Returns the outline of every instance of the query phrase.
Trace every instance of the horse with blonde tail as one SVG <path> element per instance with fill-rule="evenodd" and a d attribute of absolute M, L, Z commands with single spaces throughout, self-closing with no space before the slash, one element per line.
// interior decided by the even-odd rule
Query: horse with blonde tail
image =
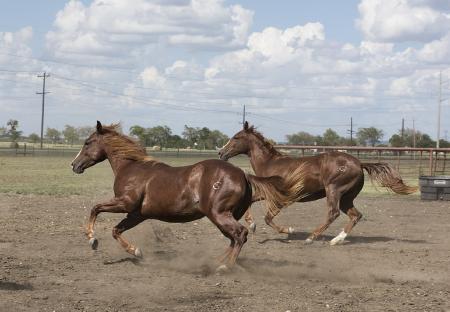
<path fill-rule="evenodd" d="M 418 188 L 405 185 L 398 172 L 387 163 L 362 163 L 356 158 L 346 153 L 333 151 L 309 157 L 293 158 L 282 154 L 252 126 L 245 122 L 242 130 L 235 134 L 219 152 L 219 156 L 223 161 L 240 154 L 246 154 L 250 159 L 251 166 L 257 176 L 265 177 L 274 175 L 281 176 L 285 181 L 286 192 L 291 202 L 295 201 L 302 202 L 312 201 L 326 197 L 328 210 L 325 222 L 314 230 L 305 241 L 309 244 L 319 237 L 342 212 L 349 216 L 349 221 L 342 231 L 330 241 L 331 245 L 341 244 L 363 215 L 354 207 L 354 200 L 360 192 L 364 184 L 364 171 L 366 171 L 372 181 L 398 194 L 406 195 L 416 192 Z M 280 233 L 290 233 L 294 231 L 292 227 L 279 226 L 272 220 L 280 211 L 280 206 L 275 209 L 271 209 L 266 211 L 265 222 Z M 245 217 L 251 229 L 256 228 L 249 210 Z M 264 198 L 253 198 L 257 200 Z"/>

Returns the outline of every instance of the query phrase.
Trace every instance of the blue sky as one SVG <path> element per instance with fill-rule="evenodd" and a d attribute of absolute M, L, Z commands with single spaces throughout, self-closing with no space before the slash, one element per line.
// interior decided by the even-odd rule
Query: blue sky
<path fill-rule="evenodd" d="M 65 124 L 79 126 L 93 124 L 97 119 L 107 122 L 122 122 L 125 129 L 136 123 L 147 127 L 163 124 L 169 125 L 175 133 L 180 133 L 184 125 L 212 127 L 231 135 L 239 129 L 243 104 L 249 112 L 248 119 L 269 137 L 283 142 L 286 134 L 302 131 L 320 134 L 330 127 L 345 136 L 352 116 L 357 128 L 375 126 L 384 130 L 386 140 L 400 128 L 402 117 L 411 128 L 413 119 L 420 130 L 436 137 L 438 74 L 442 69 L 445 82 L 450 78 L 450 0 L 420 0 L 302 1 L 172 0 L 168 1 L 138 0 L 131 7 L 128 1 L 33 1 L 18 0 L 4 2 L 0 14 L 0 125 L 4 125 L 10 118 L 18 119 L 25 133 L 39 132 L 40 100 L 35 94 L 42 85 L 36 74 L 45 70 L 51 74 L 47 86 L 52 93 L 47 96 L 46 126 L 62 129 Z M 443 101 L 442 137 L 450 127 L 449 101 Z M 449 84 L 443 83 L 444 98 L 449 97 Z"/>

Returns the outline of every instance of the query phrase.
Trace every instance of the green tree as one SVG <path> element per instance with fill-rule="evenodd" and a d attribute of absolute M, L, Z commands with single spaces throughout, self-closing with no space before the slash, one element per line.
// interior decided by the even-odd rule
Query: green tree
<path fill-rule="evenodd" d="M 47 128 L 46 131 L 45 137 L 52 143 L 54 144 L 59 142 L 61 138 L 61 132 L 54 128 Z"/>
<path fill-rule="evenodd" d="M 178 135 L 171 135 L 169 138 L 167 145 L 168 147 L 179 148 L 184 148 L 188 146 L 189 144 L 187 141 L 180 136 Z"/>
<path fill-rule="evenodd" d="M 146 134 L 147 137 L 148 135 L 148 141 L 150 141 L 152 145 L 158 145 L 161 147 L 167 147 L 167 143 L 172 133 L 170 128 L 167 126 L 158 126 L 151 128 L 147 129 Z"/>
<path fill-rule="evenodd" d="M 290 135 L 286 135 L 286 138 L 288 142 L 288 144 L 297 145 L 313 145 L 317 143 L 318 141 L 318 137 L 311 134 L 310 133 L 301 131 L 302 132 L 295 133 Z"/>
<path fill-rule="evenodd" d="M 79 140 L 79 135 L 77 129 L 74 127 L 69 125 L 65 125 L 65 127 L 62 133 L 66 142 L 70 143 L 70 145 L 71 145 L 75 144 L 73 143 Z"/>
<path fill-rule="evenodd" d="M 229 138 L 227 135 L 218 130 L 214 130 L 210 132 L 210 142 L 211 146 L 208 148 L 213 149 L 215 149 L 220 148 L 226 144 L 228 142 Z"/>
<path fill-rule="evenodd" d="M 147 137 L 147 132 L 145 128 L 138 125 L 133 125 L 135 126 L 130 127 L 129 131 L 130 135 L 136 137 L 140 141 L 143 146 L 148 146 L 147 142 L 146 141 Z"/>
<path fill-rule="evenodd" d="M 322 139 L 322 145 L 328 146 L 332 146 L 339 145 L 341 142 L 341 137 L 333 130 L 329 128 L 324 133 Z"/>
<path fill-rule="evenodd" d="M 420 131 L 407 128 L 403 132 L 403 138 L 401 134 L 401 130 L 396 134 L 392 135 L 389 141 L 390 145 L 394 147 L 414 147 L 414 135 L 415 137 L 415 147 L 421 147 L 425 148 L 430 147 L 435 147 L 436 143 L 428 134 L 423 133 Z"/>
<path fill-rule="evenodd" d="M 190 127 L 186 125 L 184 126 L 184 130 L 182 133 L 183 138 L 188 142 L 190 146 L 195 146 L 199 141 L 199 128 Z"/>
<path fill-rule="evenodd" d="M 450 148 L 450 142 L 446 140 L 442 139 L 440 139 L 440 145 L 439 143 L 440 148 Z"/>
<path fill-rule="evenodd" d="M 31 134 L 30 134 L 28 138 L 31 143 L 38 143 L 40 140 L 40 136 L 38 134 L 34 133 L 33 133 Z"/>
<path fill-rule="evenodd" d="M 370 127 L 368 128 L 359 128 L 357 132 L 356 136 L 360 144 L 367 146 L 367 145 L 374 146 L 378 143 L 380 142 L 384 135 L 383 131 L 374 127 Z"/>
<path fill-rule="evenodd" d="M 17 143 L 17 141 L 19 138 L 22 132 L 23 131 L 18 131 L 17 128 L 19 127 L 19 123 L 17 120 L 11 119 L 7 121 L 7 127 L 9 127 L 7 133 L 13 143 Z"/>

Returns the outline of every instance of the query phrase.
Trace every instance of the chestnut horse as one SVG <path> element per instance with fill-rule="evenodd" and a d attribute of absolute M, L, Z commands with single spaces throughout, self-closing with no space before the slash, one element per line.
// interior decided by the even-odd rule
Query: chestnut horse
<path fill-rule="evenodd" d="M 168 222 L 188 222 L 207 216 L 231 242 L 229 247 L 222 257 L 220 269 L 230 268 L 234 264 L 247 237 L 248 230 L 238 222 L 252 203 L 252 194 L 269 199 L 270 205 L 279 205 L 288 198 L 284 195 L 284 181 L 279 177 L 260 178 L 245 173 L 240 169 L 222 160 L 205 160 L 190 166 L 172 167 L 147 156 L 145 150 L 132 139 L 117 132 L 115 125 L 104 126 L 97 121 L 96 131 L 88 137 L 82 148 L 72 163 L 72 170 L 80 175 L 86 169 L 108 158 L 115 176 L 114 187 L 115 197 L 109 201 L 94 206 L 91 211 L 86 233 L 92 248 L 97 249 L 98 242 L 94 235 L 94 224 L 100 212 L 127 213 L 125 218 L 113 228 L 112 235 L 127 252 L 137 257 L 142 255 L 140 249 L 131 244 L 122 237 L 122 233 L 147 219 L 156 219 Z"/>
<path fill-rule="evenodd" d="M 343 243 L 345 238 L 363 215 L 355 207 L 353 201 L 363 187 L 364 181 L 364 170 L 368 173 L 371 179 L 398 194 L 411 194 L 418 189 L 404 184 L 398 172 L 386 163 L 362 163 L 356 158 L 346 153 L 333 151 L 309 157 L 293 158 L 282 154 L 252 126 L 245 122 L 243 130 L 235 134 L 219 152 L 219 156 L 223 161 L 240 154 L 248 155 L 252 167 L 256 175 L 263 177 L 277 175 L 285 179 L 300 180 L 303 186 L 298 194 L 290 194 L 300 202 L 313 201 L 325 197 L 327 198 L 328 213 L 324 224 L 315 229 L 311 235 L 307 238 L 306 243 L 310 243 L 324 232 L 339 215 L 341 210 L 351 219 L 341 233 L 331 240 L 330 245 Z M 274 209 L 266 212 L 265 222 L 280 233 L 292 233 L 294 229 L 276 225 L 272 220 L 281 210 Z M 255 226 L 249 209 L 244 217 L 254 231 Z"/>

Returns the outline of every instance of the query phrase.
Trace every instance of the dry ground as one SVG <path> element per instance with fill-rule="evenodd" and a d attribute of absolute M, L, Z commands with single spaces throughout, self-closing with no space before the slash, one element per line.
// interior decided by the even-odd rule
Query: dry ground
<path fill-rule="evenodd" d="M 450 204 L 446 202 L 422 202 L 417 196 L 359 197 L 356 203 L 365 216 L 344 245 L 332 247 L 327 243 L 343 226 L 348 219 L 342 215 L 327 232 L 323 240 L 310 245 L 302 244 L 308 232 L 324 220 L 324 200 L 291 206 L 280 215 L 277 222 L 295 226 L 297 232 L 289 237 L 275 233 L 264 225 L 262 219 L 262 207 L 255 206 L 254 211 L 259 222 L 256 234 L 250 235 L 238 261 L 238 265 L 231 273 L 220 275 L 213 273 L 217 264 L 213 258 L 222 252 L 229 243 L 207 219 L 187 224 L 169 224 L 157 221 L 147 221 L 124 235 L 143 249 L 144 259 L 139 261 L 126 254 L 111 236 L 111 229 L 124 215 L 101 214 L 96 229 L 96 235 L 99 240 L 99 249 L 92 252 L 83 233 L 87 215 L 93 204 L 108 198 L 105 193 L 96 196 L 74 195 L 24 195 L 0 193 L 0 216 L 2 232 L 0 239 L 0 311 L 284 311 L 450 311 L 450 246 L 449 242 Z"/>

